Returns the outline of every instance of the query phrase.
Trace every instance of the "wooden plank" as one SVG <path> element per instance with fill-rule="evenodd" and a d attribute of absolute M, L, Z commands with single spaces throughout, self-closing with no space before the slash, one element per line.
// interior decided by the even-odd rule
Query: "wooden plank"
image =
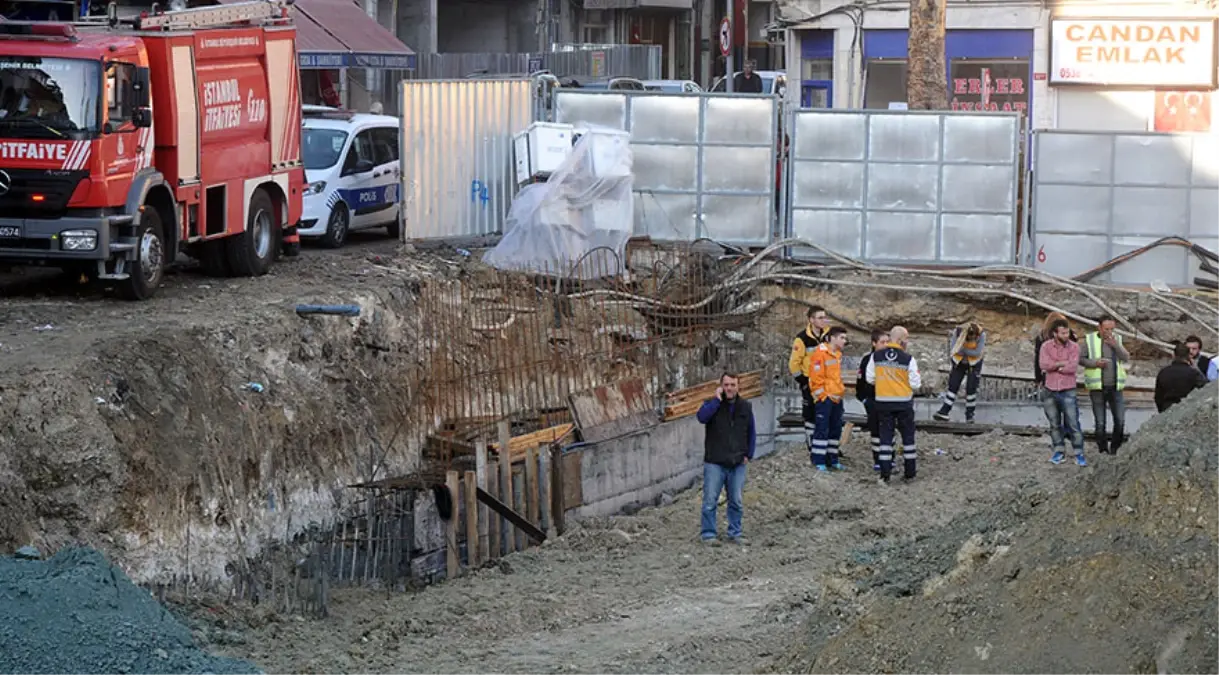
<path fill-rule="evenodd" d="M 464 498 L 466 510 L 466 519 L 467 563 L 469 568 L 476 568 L 480 566 L 482 560 L 479 554 L 479 520 L 478 516 L 479 506 L 477 500 L 476 491 L 478 487 L 477 480 L 477 472 L 467 470 L 464 474 Z"/>
<path fill-rule="evenodd" d="M 532 524 L 525 518 L 499 500 L 491 496 L 482 489 L 478 489 L 476 494 L 479 500 L 485 504 L 493 511 L 503 517 L 539 544 L 546 540 L 546 534 Z"/>
<path fill-rule="evenodd" d="M 1030 383 L 1034 381 L 1033 375 L 1027 370 L 1017 370 L 1005 368 L 994 368 L 986 367 L 981 375 L 983 379 L 992 378 L 1022 381 Z M 1138 390 L 1154 391 L 1155 377 L 1148 377 L 1128 376 L 1125 391 Z M 952 365 L 940 365 L 937 372 L 944 373 L 951 373 Z M 1079 389 L 1083 389 L 1082 384 Z"/>
<path fill-rule="evenodd" d="M 504 503 L 512 505 L 513 499 L 511 461 L 509 453 L 500 453 L 499 458 L 500 483 L 499 498 Z M 505 553 L 510 553 L 516 551 L 514 532 L 508 520 L 502 520 L 500 530 Z M 510 433 L 510 427 L 508 421 L 501 421 L 498 425 L 498 432 L 501 444 L 505 447 L 509 445 Z"/>
<path fill-rule="evenodd" d="M 512 474 L 513 500 L 509 503 L 518 514 L 526 514 L 525 484 L 523 466 L 515 467 Z M 513 543 L 516 551 L 524 551 L 528 546 L 528 537 L 518 528 L 514 530 Z"/>
<path fill-rule="evenodd" d="M 474 445 L 435 435 L 427 436 L 422 454 L 424 458 L 443 462 L 459 456 L 472 456 L 476 451 Z"/>
<path fill-rule="evenodd" d="M 490 559 L 489 523 L 490 519 L 486 506 L 478 505 L 478 540 L 478 553 L 480 562 L 485 562 Z M 476 445 L 476 486 L 486 489 L 488 485 L 487 458 L 487 448 L 485 442 L 479 441 Z"/>
<path fill-rule="evenodd" d="M 583 441 L 594 442 L 616 437 L 658 425 L 660 420 L 655 411 L 642 379 L 629 379 L 569 395 L 569 402 L 574 422 L 580 430 Z"/>
<path fill-rule="evenodd" d="M 915 420 L 916 430 L 923 433 L 946 434 L 969 436 L 983 435 L 998 430 L 1010 435 L 1014 435 L 1035 437 L 1048 435 L 1048 429 L 1045 424 L 1033 425 L 1015 425 L 980 423 L 944 422 L 933 420 Z M 779 417 L 779 427 L 784 428 L 795 428 L 802 427 L 803 423 L 799 412 L 787 413 Z M 866 417 L 859 415 L 847 415 L 844 419 L 857 426 L 866 426 Z M 1083 432 L 1086 439 L 1094 440 L 1095 434 L 1090 428 L 1084 428 Z"/>
<path fill-rule="evenodd" d="M 672 392 L 666 395 L 666 403 L 669 404 L 696 400 L 701 402 L 714 395 L 714 391 L 719 387 L 720 381 L 716 379 L 703 382 L 696 385 Z M 761 387 L 761 371 L 750 371 L 739 376 L 739 385 L 741 390 Z"/>
<path fill-rule="evenodd" d="M 551 527 L 556 533 L 561 535 L 565 529 L 565 518 L 564 487 L 565 483 L 564 472 L 563 452 L 561 447 L 553 445 L 550 449 L 550 491 Z"/>
<path fill-rule="evenodd" d="M 551 472 L 551 455 L 550 446 L 539 445 L 538 452 L 539 467 L 538 471 L 539 499 L 539 517 L 538 524 L 547 533 L 548 537 L 556 536 L 555 528 L 551 513 L 552 495 Z"/>
<path fill-rule="evenodd" d="M 562 454 L 561 460 L 562 486 L 561 493 L 563 509 L 568 510 L 583 506 L 582 479 L 582 452 L 571 452 Z"/>
<path fill-rule="evenodd" d="M 540 525 L 539 510 L 538 459 L 538 447 L 533 447 L 526 450 L 525 471 L 525 514 L 531 523 Z"/>
<path fill-rule="evenodd" d="M 574 432 L 575 425 L 571 423 L 564 423 L 511 438 L 508 445 L 513 462 L 523 461 L 527 449 L 543 443 L 549 444 L 557 442 Z M 497 454 L 502 446 L 497 442 L 490 446 Z"/>
<path fill-rule="evenodd" d="M 458 576 L 460 569 L 460 563 L 458 537 L 459 513 L 459 476 L 457 471 L 448 471 L 446 475 L 446 483 L 453 505 L 453 512 L 446 524 L 446 578 L 453 579 Z"/>
<path fill-rule="evenodd" d="M 855 425 L 854 422 L 847 422 L 844 426 L 840 437 L 839 446 L 841 448 L 845 448 L 849 442 Z"/>
<path fill-rule="evenodd" d="M 489 560 L 497 559 L 502 555 L 501 536 L 501 518 L 489 512 L 487 519 L 488 535 Z M 500 490 L 499 471 L 499 465 L 495 463 L 487 463 L 487 482 L 484 488 L 490 496 L 497 498 Z"/>

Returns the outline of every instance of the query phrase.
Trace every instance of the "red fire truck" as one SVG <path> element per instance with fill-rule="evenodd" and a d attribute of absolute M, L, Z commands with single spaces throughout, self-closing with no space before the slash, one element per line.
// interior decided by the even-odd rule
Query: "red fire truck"
<path fill-rule="evenodd" d="M 113 3 L 107 16 L 89 23 L 0 23 L 0 260 L 13 263 L 56 265 L 115 286 L 128 299 L 147 299 L 157 290 L 166 267 L 183 252 L 199 260 L 210 275 L 261 276 L 281 252 L 299 250 L 296 226 L 301 215 L 304 174 L 300 158 L 301 111 L 294 31 L 286 3 L 258 0 L 227 5 L 161 12 L 120 21 Z"/>

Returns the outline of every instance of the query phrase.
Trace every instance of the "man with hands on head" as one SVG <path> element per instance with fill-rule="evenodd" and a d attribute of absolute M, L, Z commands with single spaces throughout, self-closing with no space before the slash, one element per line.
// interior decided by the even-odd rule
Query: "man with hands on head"
<path fill-rule="evenodd" d="M 705 426 L 703 499 L 702 503 L 700 537 L 702 542 L 710 544 L 717 541 L 717 517 L 719 494 L 727 490 L 727 534 L 730 542 L 742 544 L 743 491 L 748 463 L 753 458 L 756 446 L 756 428 L 750 402 L 739 397 L 739 379 L 736 374 L 727 372 L 722 375 L 714 397 L 704 402 L 697 413 L 697 420 Z"/>

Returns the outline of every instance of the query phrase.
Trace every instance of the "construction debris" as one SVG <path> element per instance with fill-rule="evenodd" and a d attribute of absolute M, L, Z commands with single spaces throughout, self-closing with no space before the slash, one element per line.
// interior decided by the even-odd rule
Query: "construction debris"
<path fill-rule="evenodd" d="M 191 632 L 149 594 L 132 583 L 125 574 L 93 549 L 67 548 L 45 561 L 0 557 L 0 673 L 256 673 L 260 671 L 247 662 L 211 656 L 196 646 Z"/>

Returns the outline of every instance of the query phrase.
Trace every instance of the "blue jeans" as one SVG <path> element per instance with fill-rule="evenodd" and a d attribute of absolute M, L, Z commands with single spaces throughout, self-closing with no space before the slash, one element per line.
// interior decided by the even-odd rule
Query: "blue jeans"
<path fill-rule="evenodd" d="M 827 398 L 816 403 L 814 409 L 814 431 L 810 457 L 815 465 L 832 466 L 839 463 L 839 444 L 843 426 L 843 415 L 844 407 L 842 402 Z"/>
<path fill-rule="evenodd" d="M 1084 447 L 1084 438 L 1080 425 L 1077 395 L 1075 389 L 1057 392 L 1043 388 L 1041 394 L 1041 400 L 1044 413 L 1049 423 L 1053 449 L 1055 452 L 1063 450 L 1065 442 L 1065 435 L 1069 435 L 1076 454 L 1082 454 Z M 1065 434 L 1060 422 L 1065 426 Z"/>
<path fill-rule="evenodd" d="M 714 539 L 717 535 L 717 509 L 719 496 L 723 490 L 727 488 L 727 506 L 728 536 L 734 539 L 741 536 L 743 509 L 742 496 L 747 470 L 747 464 L 743 463 L 733 468 L 726 468 L 717 464 L 704 463 L 703 499 L 701 513 L 701 539 Z"/>

